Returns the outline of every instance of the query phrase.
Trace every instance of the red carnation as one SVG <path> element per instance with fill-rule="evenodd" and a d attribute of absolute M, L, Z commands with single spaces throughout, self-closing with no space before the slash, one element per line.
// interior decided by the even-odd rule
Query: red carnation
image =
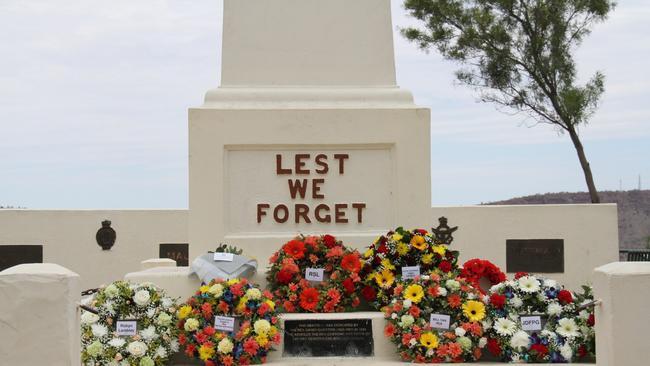
<path fill-rule="evenodd" d="M 393 324 L 392 323 L 388 323 L 384 329 L 384 335 L 389 338 L 393 336 L 395 332 L 395 328 Z"/>
<path fill-rule="evenodd" d="M 517 280 L 517 279 L 530 275 L 527 272 L 517 272 L 515 275 L 514 279 Z"/>
<path fill-rule="evenodd" d="M 286 284 L 290 283 L 293 278 L 293 274 L 290 271 L 283 269 L 279 271 L 278 271 L 276 275 L 276 280 L 281 284 Z"/>
<path fill-rule="evenodd" d="M 499 309 L 502 309 L 504 306 L 506 301 L 506 297 L 504 295 L 496 294 L 497 293 L 490 295 L 490 303 L 494 306 Z"/>
<path fill-rule="evenodd" d="M 334 236 L 327 234 L 325 236 L 324 234 L 323 241 L 324 243 L 327 248 L 331 248 L 335 246 L 336 244 L 336 240 Z"/>
<path fill-rule="evenodd" d="M 376 299 L 376 292 L 373 287 L 367 286 L 362 290 L 361 294 L 366 301 L 371 301 Z"/>
<path fill-rule="evenodd" d="M 537 357 L 540 358 L 544 357 L 548 352 L 548 348 L 542 344 L 533 344 L 530 348 L 530 350 L 535 352 L 537 353 Z"/>
<path fill-rule="evenodd" d="M 361 263 L 359 259 L 359 253 L 355 252 L 344 256 L 341 262 L 341 267 L 346 270 L 352 272 L 356 273 L 360 271 L 361 267 Z"/>
<path fill-rule="evenodd" d="M 342 282 L 342 286 L 344 287 L 346 294 L 351 294 L 355 292 L 355 286 L 353 281 L 351 278 L 347 278 Z"/>
<path fill-rule="evenodd" d="M 443 261 L 439 264 L 439 268 L 442 272 L 447 273 L 451 271 L 452 269 L 452 265 L 447 261 Z"/>
<path fill-rule="evenodd" d="M 304 309 L 309 311 L 313 311 L 317 307 L 319 300 L 319 292 L 315 289 L 310 287 L 305 289 L 300 295 L 300 306 Z"/>
<path fill-rule="evenodd" d="M 592 327 L 595 325 L 595 317 L 593 313 L 591 315 L 590 313 L 588 320 L 587 319 L 587 324 Z"/>
<path fill-rule="evenodd" d="M 426 230 L 422 229 L 415 229 L 414 231 L 419 234 L 421 235 L 425 235 L 429 233 Z"/>
<path fill-rule="evenodd" d="M 384 254 L 388 252 L 388 249 L 384 242 L 377 248 L 377 252 L 380 253 Z"/>
<path fill-rule="evenodd" d="M 561 290 L 558 294 L 558 300 L 559 300 L 561 304 L 565 305 L 573 302 L 573 298 L 571 292 L 567 290 Z"/>
<path fill-rule="evenodd" d="M 211 326 L 206 326 L 208 327 L 205 327 L 204 331 L 203 331 L 206 335 L 211 336 L 215 334 L 216 332 L 215 328 Z"/>
<path fill-rule="evenodd" d="M 292 240 L 290 241 L 284 245 L 283 249 L 286 254 L 290 256 L 294 259 L 300 259 L 304 258 L 304 256 L 305 246 L 303 242 L 298 240 Z"/>
<path fill-rule="evenodd" d="M 496 339 L 490 338 L 487 343 L 487 348 L 489 352 L 495 356 L 499 356 L 502 352 L 501 348 Z"/>

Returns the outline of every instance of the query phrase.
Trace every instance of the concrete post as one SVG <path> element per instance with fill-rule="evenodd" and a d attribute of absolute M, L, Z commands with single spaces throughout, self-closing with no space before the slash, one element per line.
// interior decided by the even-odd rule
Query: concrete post
<path fill-rule="evenodd" d="M 2 365 L 23 366 L 43 365 L 60 366 L 78 366 L 80 362 L 80 329 L 77 305 L 80 300 L 80 279 L 79 275 L 61 266 L 54 264 L 25 264 L 15 266 L 0 272 L 0 360 Z"/>
<path fill-rule="evenodd" d="M 602 304 L 596 307 L 596 339 L 597 359 L 598 365 L 648 366 L 647 352 L 650 345 L 647 335 L 647 331 L 650 327 L 650 314 L 648 302 L 648 294 L 650 290 L 650 262 L 614 262 L 595 269 L 594 278 L 594 291 L 596 298 L 602 299 Z"/>

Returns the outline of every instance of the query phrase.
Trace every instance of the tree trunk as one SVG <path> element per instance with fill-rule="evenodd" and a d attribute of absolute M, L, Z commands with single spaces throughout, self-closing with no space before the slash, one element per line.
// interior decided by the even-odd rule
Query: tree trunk
<path fill-rule="evenodd" d="M 600 203 L 600 199 L 594 182 L 589 162 L 587 160 L 584 150 L 583 146 L 578 135 L 573 126 L 569 125 L 568 131 L 575 148 L 577 152 L 578 156 L 585 178 L 588 188 L 592 204 L 593 203 Z"/>

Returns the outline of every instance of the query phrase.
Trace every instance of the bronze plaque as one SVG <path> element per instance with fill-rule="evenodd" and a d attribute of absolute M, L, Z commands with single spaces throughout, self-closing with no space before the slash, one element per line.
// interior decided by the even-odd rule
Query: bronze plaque
<path fill-rule="evenodd" d="M 159 249 L 159 258 L 167 258 L 175 260 L 178 266 L 189 266 L 189 244 L 185 243 L 181 243 L 169 244 L 160 244 Z"/>
<path fill-rule="evenodd" d="M 368 357 L 374 355 L 374 344 L 372 328 L 372 321 L 368 319 L 306 320 L 284 320 L 284 327 L 285 331 L 283 357 Z"/>
<path fill-rule="evenodd" d="M 28 263 L 43 263 L 43 245 L 0 245 L 0 271 L 16 265 Z"/>
<path fill-rule="evenodd" d="M 522 272 L 541 273 L 564 273 L 564 239 L 512 239 L 506 241 L 506 268 L 508 273 Z"/>

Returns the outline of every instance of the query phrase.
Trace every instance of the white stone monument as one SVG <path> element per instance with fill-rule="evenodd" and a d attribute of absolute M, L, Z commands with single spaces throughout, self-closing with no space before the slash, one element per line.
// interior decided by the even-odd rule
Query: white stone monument
<path fill-rule="evenodd" d="M 225 0 L 224 13 L 222 80 L 220 87 L 207 92 L 204 105 L 189 110 L 190 188 L 189 238 L 191 259 L 223 242 L 236 245 L 263 262 L 288 239 L 298 233 L 330 233 L 359 248 L 370 244 L 377 235 L 398 224 L 408 227 L 429 227 L 430 207 L 430 114 L 428 109 L 415 106 L 410 93 L 396 86 L 390 0 Z"/>

